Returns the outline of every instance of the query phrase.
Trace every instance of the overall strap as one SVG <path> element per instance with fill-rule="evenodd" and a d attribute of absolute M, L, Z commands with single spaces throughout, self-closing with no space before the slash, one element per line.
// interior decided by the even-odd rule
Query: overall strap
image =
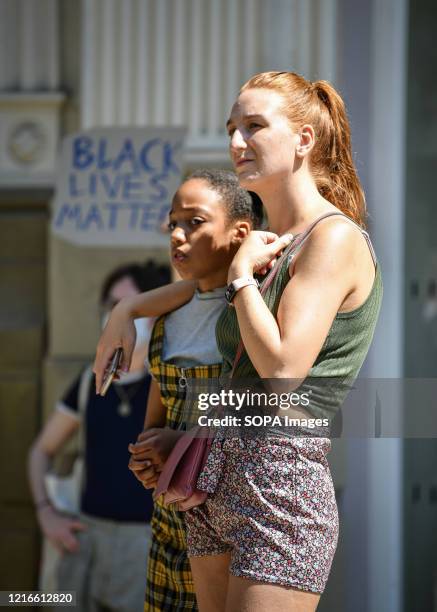
<path fill-rule="evenodd" d="M 149 343 L 148 355 L 149 365 L 149 369 L 152 373 L 154 369 L 158 368 L 162 353 L 164 338 L 164 324 L 166 315 L 161 315 L 155 322 L 152 331 L 151 337 Z"/>

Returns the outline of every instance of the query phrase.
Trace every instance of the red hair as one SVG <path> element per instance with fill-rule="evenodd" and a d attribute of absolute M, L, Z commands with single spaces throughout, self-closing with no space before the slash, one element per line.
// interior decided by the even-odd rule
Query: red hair
<path fill-rule="evenodd" d="M 265 72 L 256 75 L 244 84 L 240 91 L 253 88 L 262 88 L 276 91 L 283 97 L 285 113 L 294 127 L 299 127 L 305 124 L 311 124 L 315 133 L 315 144 L 310 155 L 310 169 L 320 194 L 362 227 L 365 227 L 366 208 L 364 193 L 352 157 L 350 128 L 343 100 L 334 88 L 327 81 L 321 80 L 312 83 L 301 76 L 292 72 Z"/>

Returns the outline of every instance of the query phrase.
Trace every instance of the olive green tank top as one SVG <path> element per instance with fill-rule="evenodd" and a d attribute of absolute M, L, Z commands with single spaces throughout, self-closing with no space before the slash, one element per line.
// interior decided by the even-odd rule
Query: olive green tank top
<path fill-rule="evenodd" d="M 345 217 L 361 231 L 367 242 L 375 265 L 375 277 L 370 293 L 360 306 L 350 311 L 337 313 L 322 347 L 307 377 L 296 391 L 302 393 L 311 390 L 311 403 L 306 409 L 314 418 L 333 417 L 344 395 L 340 390 L 356 378 L 367 354 L 372 340 L 382 302 L 383 288 L 381 272 L 368 234 L 350 219 Z M 222 313 L 217 321 L 216 332 L 217 345 L 223 357 L 223 376 L 229 375 L 232 369 L 236 352 L 241 338 L 235 308 L 228 306 Z M 301 234 L 296 235 L 288 248 L 288 254 L 263 298 L 270 311 L 276 317 L 281 296 L 286 285 L 290 281 L 289 266 L 292 259 L 303 245 L 309 233 L 296 248 L 292 248 Z M 247 354 L 244 350 L 233 373 L 234 378 L 259 379 L 259 376 Z M 323 383 L 329 384 L 333 381 L 336 392 L 326 395 L 322 389 Z M 319 218 L 313 226 L 327 216 L 339 215 L 346 216 L 341 213 L 330 213 Z"/>

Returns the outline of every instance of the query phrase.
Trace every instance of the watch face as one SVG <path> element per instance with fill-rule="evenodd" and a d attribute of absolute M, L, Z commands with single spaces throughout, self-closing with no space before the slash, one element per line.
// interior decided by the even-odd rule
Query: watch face
<path fill-rule="evenodd" d="M 233 296 L 234 297 L 236 292 L 234 287 L 231 283 L 227 288 L 225 292 L 225 298 L 229 305 L 230 304 L 232 303 Z"/>

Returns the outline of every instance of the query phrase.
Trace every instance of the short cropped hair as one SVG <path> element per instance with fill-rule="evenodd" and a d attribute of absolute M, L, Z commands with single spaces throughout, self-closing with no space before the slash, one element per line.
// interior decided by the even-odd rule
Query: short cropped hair
<path fill-rule="evenodd" d="M 149 260 L 143 264 L 137 263 L 130 263 L 122 265 L 110 272 L 104 280 L 102 286 L 100 294 L 100 304 L 103 305 L 107 302 L 109 295 L 113 286 L 125 277 L 129 277 L 141 293 L 161 286 L 171 282 L 171 274 L 169 266 L 165 265 L 157 264 L 151 260 Z"/>
<path fill-rule="evenodd" d="M 189 175 L 184 182 L 193 179 L 200 179 L 205 181 L 221 198 L 226 207 L 229 219 L 233 221 L 245 219 L 249 221 L 254 229 L 260 228 L 263 220 L 263 207 L 262 202 L 258 195 L 252 192 L 249 192 L 241 187 L 237 177 L 234 173 L 220 169 L 199 169 Z"/>

